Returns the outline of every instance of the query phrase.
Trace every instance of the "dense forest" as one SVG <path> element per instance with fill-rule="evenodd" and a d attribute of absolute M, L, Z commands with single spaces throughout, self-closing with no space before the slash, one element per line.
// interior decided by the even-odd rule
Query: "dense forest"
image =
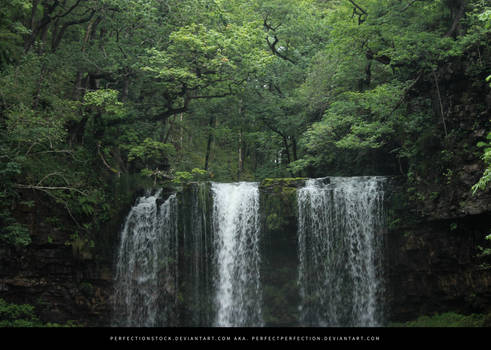
<path fill-rule="evenodd" d="M 22 247 L 30 245 L 32 232 L 26 212 L 38 211 L 47 226 L 67 232 L 67 245 L 98 246 L 98 233 L 133 200 L 134 190 L 157 185 L 170 187 L 195 180 L 231 181 L 259 181 L 266 178 L 376 175 L 402 177 L 409 199 L 420 201 L 448 196 L 454 192 L 465 193 L 469 201 L 486 191 L 491 178 L 491 39 L 491 6 L 488 0 L 160 0 L 0 0 L 0 239 L 7 245 Z"/>

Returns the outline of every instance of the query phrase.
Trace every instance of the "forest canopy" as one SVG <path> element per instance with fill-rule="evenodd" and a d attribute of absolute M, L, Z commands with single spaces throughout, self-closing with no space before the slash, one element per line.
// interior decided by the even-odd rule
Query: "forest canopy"
<path fill-rule="evenodd" d="M 426 182 L 450 184 L 457 165 L 463 158 L 480 160 L 482 178 L 473 190 L 485 190 L 491 177 L 489 111 L 490 87 L 486 79 L 491 73 L 491 6 L 487 0 L 179 0 L 0 0 L 0 180 L 2 240 L 21 245 L 30 243 L 28 228 L 14 215 L 18 207 L 32 207 L 45 200 L 55 203 L 69 215 L 76 235 L 96 231 L 111 215 L 121 181 L 156 184 L 207 179 L 218 181 L 260 180 L 266 177 L 348 175 L 398 175 L 415 184 Z"/>

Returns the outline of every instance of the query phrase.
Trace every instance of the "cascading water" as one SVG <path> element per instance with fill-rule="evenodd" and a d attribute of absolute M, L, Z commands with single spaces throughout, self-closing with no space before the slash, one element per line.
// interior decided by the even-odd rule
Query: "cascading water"
<path fill-rule="evenodd" d="M 172 195 L 160 205 L 160 191 L 141 197 L 130 211 L 122 230 L 116 270 L 114 314 L 113 325 L 118 326 L 227 326 L 262 326 L 261 295 L 259 272 L 259 192 L 257 183 L 241 183 L 230 184 L 212 183 L 211 188 L 212 207 L 208 210 L 209 187 L 205 184 L 193 185 L 178 196 Z"/>
<path fill-rule="evenodd" d="M 116 270 L 113 325 L 146 327 L 161 326 L 182 326 L 255 327 L 273 324 L 313 326 L 376 326 L 381 324 L 383 285 L 381 264 L 382 256 L 384 177 L 333 178 L 307 180 L 304 187 L 296 189 L 298 212 L 271 212 L 277 207 L 266 200 L 277 195 L 277 191 L 261 192 L 267 204 L 260 215 L 260 193 L 258 183 L 209 183 L 193 184 L 163 201 L 161 191 L 147 194 L 139 199 L 128 215 L 122 229 Z M 262 234 L 274 232 L 292 241 L 293 252 L 298 248 L 298 256 L 281 250 L 270 252 L 278 247 L 275 240 L 263 240 Z M 278 262 L 285 253 L 292 264 L 267 266 L 273 262 Z M 289 216 L 286 227 L 277 214 Z M 298 213 L 297 240 L 295 236 L 295 217 Z M 263 305 L 264 291 L 270 304 Z M 287 282 L 274 277 L 289 276 Z M 298 282 L 295 289 L 295 275 L 298 271 Z M 266 225 L 267 230 L 261 233 L 261 225 Z"/>
<path fill-rule="evenodd" d="M 298 223 L 299 275 L 298 280 L 301 299 L 300 308 L 300 324 L 307 326 L 377 326 L 381 324 L 382 308 L 381 296 L 383 292 L 381 261 L 381 251 L 383 240 L 383 189 L 384 177 L 362 177 L 340 178 L 332 177 L 328 178 L 307 180 L 305 187 L 298 190 Z"/>
<path fill-rule="evenodd" d="M 259 271 L 260 258 L 259 253 L 259 192 L 257 183 L 247 183 L 243 182 L 234 184 L 213 183 L 212 187 L 213 199 L 213 230 L 215 234 L 216 265 L 217 269 L 215 282 L 216 288 L 216 295 L 215 299 L 217 309 L 216 326 L 259 326 L 263 325 L 261 310 L 261 291 Z"/>
<path fill-rule="evenodd" d="M 213 264 L 215 253 L 213 247 L 213 234 L 210 229 L 209 204 L 209 191 L 210 187 L 208 183 L 199 183 L 191 186 L 185 192 L 180 194 L 179 217 L 180 239 L 179 274 L 180 286 L 179 293 L 184 305 L 180 309 L 180 323 L 187 326 L 208 326 L 212 324 L 214 311 L 213 298 L 214 293 L 213 282 L 213 273 L 215 268 Z"/>
<path fill-rule="evenodd" d="M 178 246 L 177 233 L 177 201 L 175 195 L 170 196 L 164 203 L 159 206 L 160 190 L 153 194 L 148 194 L 140 198 L 127 217 L 122 232 L 116 269 L 114 317 L 114 324 L 121 326 L 155 326 L 167 324 L 175 312 L 176 302 L 177 277 L 176 268 Z"/>

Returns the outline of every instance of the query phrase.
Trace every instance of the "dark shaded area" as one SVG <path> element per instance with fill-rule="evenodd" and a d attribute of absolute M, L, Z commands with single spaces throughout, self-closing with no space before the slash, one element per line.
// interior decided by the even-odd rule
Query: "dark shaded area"
<path fill-rule="evenodd" d="M 298 309 L 300 301 L 298 286 L 298 254 L 297 221 L 298 211 L 296 197 L 296 189 L 304 185 L 304 179 L 267 179 L 261 183 L 260 189 L 261 227 L 261 281 L 263 289 L 263 316 L 266 326 L 298 326 L 299 313 Z"/>

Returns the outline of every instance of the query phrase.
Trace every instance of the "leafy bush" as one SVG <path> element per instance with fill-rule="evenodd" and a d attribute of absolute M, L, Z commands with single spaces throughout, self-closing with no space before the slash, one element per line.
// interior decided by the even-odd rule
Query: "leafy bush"
<path fill-rule="evenodd" d="M 179 185 L 185 184 L 194 181 L 204 181 L 209 180 L 210 177 L 208 171 L 201 169 L 197 168 L 193 168 L 191 172 L 185 172 L 187 171 L 180 172 L 176 172 L 175 175 L 174 179 L 172 181 L 174 184 Z"/>
<path fill-rule="evenodd" d="M 402 323 L 392 323 L 388 326 L 395 327 L 485 327 L 489 323 L 490 315 L 482 314 L 463 315 L 452 312 L 448 312 L 446 313 L 420 316 L 415 320 Z"/>
<path fill-rule="evenodd" d="M 0 298 L 0 327 L 72 327 L 76 326 L 75 322 L 70 320 L 66 324 L 50 323 L 44 323 L 36 316 L 34 306 L 27 304 L 15 304 L 6 302 L 5 300 Z"/>
<path fill-rule="evenodd" d="M 34 308 L 32 305 L 24 304 L 20 305 L 7 303 L 4 299 L 0 299 L 0 327 L 37 327 L 41 325 L 40 321 L 34 313 Z"/>

